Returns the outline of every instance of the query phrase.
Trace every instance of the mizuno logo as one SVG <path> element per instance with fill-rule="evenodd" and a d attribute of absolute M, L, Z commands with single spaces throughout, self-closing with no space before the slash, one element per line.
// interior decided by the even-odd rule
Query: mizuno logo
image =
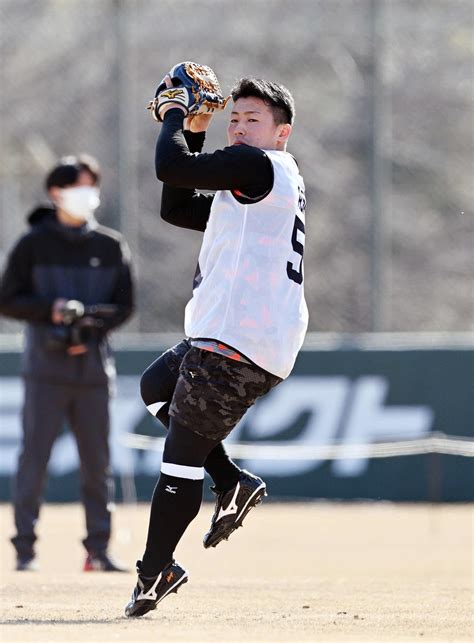
<path fill-rule="evenodd" d="M 161 97 L 164 98 L 172 99 L 179 98 L 183 98 L 185 97 L 184 90 L 182 89 L 170 89 L 161 93 Z"/>
<path fill-rule="evenodd" d="M 165 491 L 172 494 L 176 494 L 178 487 L 176 486 L 167 485 L 165 489 Z"/>
<path fill-rule="evenodd" d="M 221 508 L 218 514 L 216 521 L 217 522 L 222 518 L 228 515 L 236 514 L 238 510 L 238 506 L 236 502 L 237 497 L 240 490 L 240 481 L 236 487 L 234 494 L 229 504 L 226 509 Z"/>
<path fill-rule="evenodd" d="M 157 597 L 156 590 L 158 584 L 161 579 L 162 574 L 159 574 L 152 586 L 145 592 L 144 590 L 144 586 L 143 582 L 139 581 L 139 583 L 141 590 L 137 596 L 135 600 L 156 600 Z"/>

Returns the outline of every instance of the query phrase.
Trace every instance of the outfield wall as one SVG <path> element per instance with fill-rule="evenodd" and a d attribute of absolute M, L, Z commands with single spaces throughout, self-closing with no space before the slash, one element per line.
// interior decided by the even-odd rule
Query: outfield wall
<path fill-rule="evenodd" d="M 345 346 L 308 348 L 301 352 L 292 375 L 252 409 L 233 432 L 230 441 L 264 443 L 284 442 L 309 448 L 336 443 L 345 446 L 423 439 L 437 433 L 474 438 L 472 389 L 474 368 L 474 353 L 471 347 L 426 348 L 421 346 L 376 348 L 351 344 Z M 474 458 L 457 455 L 424 454 L 377 458 L 245 460 L 240 464 L 264 477 L 273 496 L 282 498 L 379 499 L 402 501 L 473 501 Z M 139 375 L 159 352 L 139 348 L 117 351 L 118 380 L 117 394 L 112 403 L 112 462 L 117 484 L 117 497 L 121 498 L 125 488 L 133 481 L 138 499 L 149 500 L 159 469 L 161 453 L 155 450 L 134 450 L 125 446 L 123 436 L 128 432 L 163 437 L 164 432 L 146 411 L 139 397 Z M 0 500 L 10 499 L 10 480 L 15 469 L 20 439 L 21 381 L 18 375 L 19 351 L 1 352 L 0 376 Z M 50 501 L 73 501 L 78 499 L 78 459 L 73 437 L 66 429 L 54 445 L 45 496 Z"/>

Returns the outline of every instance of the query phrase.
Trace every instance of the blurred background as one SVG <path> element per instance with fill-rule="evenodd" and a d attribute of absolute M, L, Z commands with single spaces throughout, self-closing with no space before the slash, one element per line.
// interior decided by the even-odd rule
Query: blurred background
<path fill-rule="evenodd" d="M 87 151 L 97 157 L 104 169 L 103 202 L 98 217 L 103 223 L 122 229 L 132 249 L 139 285 L 139 310 L 123 332 L 182 332 L 183 308 L 189 297 L 200 240 L 199 233 L 179 231 L 159 221 L 160 185 L 154 175 L 154 147 L 158 126 L 144 108 L 166 70 L 185 58 L 212 65 L 226 91 L 241 76 L 253 75 L 285 83 L 294 95 L 298 112 L 289 150 L 298 160 L 307 186 L 306 292 L 310 311 L 310 331 L 346 333 L 377 331 L 472 331 L 473 84 L 473 4 L 468 0 L 244 0 L 238 3 L 222 0 L 0 0 L 0 26 L 2 160 L 0 174 L 0 260 L 25 226 L 25 215 L 44 195 L 42 183 L 46 172 L 60 155 Z M 217 116 L 208 136 L 207 150 L 225 145 L 226 116 Z M 0 323 L 2 333 L 15 328 L 3 318 Z"/>
<path fill-rule="evenodd" d="M 398 410 L 425 409 L 412 424 L 403 414 L 378 421 L 360 420 L 367 441 L 420 437 L 437 431 L 472 437 L 473 225 L 473 3 L 467 0 L 227 0 L 0 0 L 0 115 L 1 137 L 0 190 L 0 259 L 3 264 L 14 241 L 26 229 L 25 216 L 44 197 L 43 177 L 59 156 L 83 151 L 97 157 L 103 168 L 102 204 L 97 216 L 102 223 L 122 230 L 131 248 L 138 285 L 138 312 L 116 337 L 122 373 L 135 377 L 151 357 L 144 348 L 159 348 L 155 333 L 182 334 L 184 305 L 190 297 L 201 234 L 171 227 L 159 219 L 161 186 L 154 176 L 154 148 L 158 127 L 145 108 L 163 74 L 176 62 L 189 59 L 212 66 L 225 92 L 242 76 L 253 75 L 284 83 L 295 96 L 297 115 L 289 150 L 297 159 L 307 187 L 305 281 L 310 323 L 306 350 L 287 386 L 296 386 L 296 377 L 312 378 L 307 400 L 338 378 L 347 383 L 338 403 L 342 409 L 372 377 L 380 404 L 398 404 Z M 300 439 L 305 443 L 362 440 L 345 416 L 324 433 L 322 409 L 302 404 L 291 418 L 275 428 L 241 429 L 246 439 Z M 0 317 L 5 382 L 13 377 L 21 325 Z M 217 115 L 206 140 L 208 151 L 225 145 L 226 116 Z M 419 468 L 419 458 L 391 458 L 395 491 L 404 467 Z M 349 466 L 324 472 L 328 490 L 333 476 L 362 477 L 362 469 Z M 315 475 L 322 490 L 321 459 L 297 475 Z M 462 478 L 446 497 L 465 500 Z M 143 434 L 144 422 L 137 409 L 128 422 Z M 390 498 L 390 493 L 369 491 L 368 481 L 356 494 Z M 432 494 L 442 497 L 440 477 L 431 480 Z M 137 382 L 128 379 L 127 389 L 135 399 Z M 448 457 L 452 471 L 465 458 Z M 425 478 L 419 496 L 428 496 Z"/>

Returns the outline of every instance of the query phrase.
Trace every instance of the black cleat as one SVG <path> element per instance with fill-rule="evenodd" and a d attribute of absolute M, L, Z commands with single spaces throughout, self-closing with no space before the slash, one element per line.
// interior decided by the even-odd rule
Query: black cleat
<path fill-rule="evenodd" d="M 266 495 L 266 485 L 262 479 L 249 473 L 248 471 L 242 470 L 240 474 L 240 479 L 236 486 L 230 490 L 225 492 L 217 492 L 213 489 L 216 494 L 216 504 L 214 514 L 212 518 L 210 530 L 205 534 L 203 542 L 205 548 L 214 547 L 223 540 L 227 540 L 232 533 L 238 528 L 242 526 L 243 521 L 251 509 L 261 502 L 262 498 Z"/>
<path fill-rule="evenodd" d="M 158 576 L 150 577 L 146 577 L 140 574 L 140 569 L 141 561 L 137 561 L 137 567 L 138 579 L 137 584 L 133 591 L 131 598 L 125 609 L 125 615 L 128 617 L 139 617 L 156 608 L 157 604 L 169 594 L 177 592 L 180 586 L 188 581 L 188 573 L 177 563 L 173 560 Z"/>
<path fill-rule="evenodd" d="M 85 571 L 123 572 L 129 571 L 123 566 L 112 558 L 106 551 L 101 551 L 99 552 L 89 552 L 86 558 L 83 569 Z"/>

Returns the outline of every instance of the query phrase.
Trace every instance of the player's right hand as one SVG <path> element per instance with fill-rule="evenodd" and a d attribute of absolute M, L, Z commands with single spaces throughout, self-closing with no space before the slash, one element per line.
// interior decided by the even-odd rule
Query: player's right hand
<path fill-rule="evenodd" d="M 184 124 L 184 129 L 193 132 L 203 132 L 207 130 L 213 117 L 213 113 L 207 113 L 205 114 L 200 114 L 190 115 L 185 119 Z"/>

